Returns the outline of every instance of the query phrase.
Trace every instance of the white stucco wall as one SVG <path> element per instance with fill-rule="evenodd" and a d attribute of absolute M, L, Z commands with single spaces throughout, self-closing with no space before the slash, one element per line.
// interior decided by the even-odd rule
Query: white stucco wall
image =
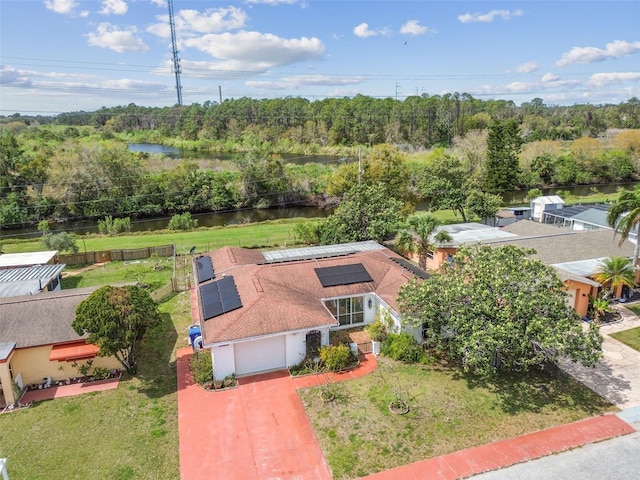
<path fill-rule="evenodd" d="M 306 332 L 297 332 L 288 334 L 285 337 L 286 359 L 286 366 L 289 367 L 299 364 L 303 360 L 306 355 Z"/>
<path fill-rule="evenodd" d="M 235 363 L 234 349 L 232 344 L 228 344 L 228 345 L 213 347 L 211 349 L 214 377 L 217 380 L 222 380 L 227 376 L 235 373 L 236 368 Z"/>
<path fill-rule="evenodd" d="M 375 319 L 378 307 L 378 302 L 376 296 L 371 294 L 369 294 L 364 296 L 364 323 L 367 324 L 372 323 Z M 371 308 L 369 308 L 369 302 L 371 299 Z"/>

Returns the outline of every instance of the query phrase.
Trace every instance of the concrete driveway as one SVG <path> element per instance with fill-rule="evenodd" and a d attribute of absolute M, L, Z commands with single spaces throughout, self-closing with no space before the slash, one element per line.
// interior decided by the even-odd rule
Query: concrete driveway
<path fill-rule="evenodd" d="M 228 480 L 285 479 L 309 479 L 328 480 L 332 478 L 307 416 L 297 395 L 295 386 L 287 371 L 282 371 L 240 379 L 240 387 L 220 392 L 207 392 L 192 382 L 188 361 L 191 348 L 178 351 L 178 382 L 180 461 L 181 478 L 185 480 L 218 478 Z"/>

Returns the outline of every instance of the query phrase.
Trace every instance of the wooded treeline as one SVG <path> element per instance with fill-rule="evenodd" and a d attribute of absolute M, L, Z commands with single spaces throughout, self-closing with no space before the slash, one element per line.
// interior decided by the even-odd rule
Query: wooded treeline
<path fill-rule="evenodd" d="M 263 208 L 296 204 L 319 205 L 340 200 L 355 184 L 385 183 L 409 211 L 416 201 L 428 199 L 432 209 L 452 209 L 464 219 L 467 211 L 479 213 L 495 208 L 495 194 L 535 187 L 628 181 L 640 179 L 640 128 L 640 104 L 636 98 L 619 105 L 550 107 L 537 100 L 518 106 L 506 101 L 481 101 L 464 94 L 432 97 L 411 97 L 403 101 L 358 96 L 351 99 L 329 99 L 313 102 L 299 98 L 272 100 L 243 99 L 186 107 L 151 108 L 131 106 L 63 114 L 51 119 L 14 116 L 1 118 L 0 126 L 0 228 L 14 228 L 44 219 L 99 219 L 110 215 L 116 217 L 151 217 L 185 212 L 198 213 L 250 207 Z M 127 142 L 148 141 L 194 149 L 245 152 L 224 165 L 174 161 L 129 151 Z M 323 164 L 289 165 L 277 154 L 292 151 L 337 151 L 352 159 L 337 165 Z M 349 145 L 362 146 L 362 170 L 358 173 L 357 150 Z"/>
<path fill-rule="evenodd" d="M 596 105 L 550 106 L 539 97 L 518 106 L 512 101 L 477 99 L 467 93 L 413 96 L 400 100 L 359 95 L 351 98 L 329 98 L 312 101 L 304 98 L 260 99 L 244 98 L 184 106 L 162 107 L 141 107 L 134 104 L 108 108 L 104 107 L 94 112 L 73 112 L 60 114 L 47 120 L 59 125 L 100 127 L 117 133 L 149 130 L 157 132 L 162 136 L 179 137 L 183 139 L 222 142 L 254 141 L 275 143 L 283 140 L 300 144 L 327 146 L 334 145 L 373 145 L 383 143 L 427 148 L 438 145 L 450 146 L 454 138 L 464 136 L 468 131 L 488 128 L 492 121 L 514 119 L 519 123 L 524 142 L 540 140 L 570 140 L 586 136 L 596 137 L 609 129 L 640 128 L 640 100 L 634 97 L 623 103 L 615 105 Z M 43 122 L 43 116 L 33 120 Z M 11 119 L 21 119 L 13 115 Z"/>

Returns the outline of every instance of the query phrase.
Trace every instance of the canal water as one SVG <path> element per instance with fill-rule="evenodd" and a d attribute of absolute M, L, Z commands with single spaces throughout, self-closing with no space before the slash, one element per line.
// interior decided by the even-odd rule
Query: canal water
<path fill-rule="evenodd" d="M 311 207 L 291 206 L 284 208 L 262 209 L 249 209 L 199 214 L 192 215 L 198 220 L 198 226 L 211 227 L 250 223 L 271 220 L 291 218 L 324 218 L 331 214 L 333 210 Z M 190 158 L 221 160 L 230 160 L 234 158 L 234 154 L 185 151 L 161 145 L 149 144 L 130 144 L 129 148 L 133 151 L 144 152 L 152 154 L 162 154 L 175 159 Z M 567 191 L 574 195 L 588 195 L 595 187 L 599 193 L 615 193 L 620 187 L 631 190 L 640 182 L 632 182 L 621 184 L 610 184 L 542 189 L 543 195 L 554 195 L 559 190 Z M 50 225 L 53 231 L 65 231 L 79 235 L 98 232 L 97 223 L 84 221 L 68 221 Z M 161 230 L 167 228 L 169 217 L 147 219 L 132 219 L 132 232 Z M 319 162 L 331 162 L 335 163 L 347 160 L 339 157 L 323 156 L 284 156 L 285 160 L 294 163 L 301 164 Z M 2 238 L 27 238 L 42 235 L 35 226 L 21 229 L 0 231 Z M 527 191 L 513 191 L 503 195 L 504 203 L 515 206 L 527 204 Z M 417 205 L 417 211 L 428 209 L 428 203 L 424 202 Z"/>

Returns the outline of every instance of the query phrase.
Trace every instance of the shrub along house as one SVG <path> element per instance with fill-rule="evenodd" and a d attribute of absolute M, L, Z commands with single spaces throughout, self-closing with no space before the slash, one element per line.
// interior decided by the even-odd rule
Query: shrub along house
<path fill-rule="evenodd" d="M 199 307 L 197 322 L 201 325 L 203 348 L 210 349 L 215 377 L 218 381 L 231 374 L 244 375 L 297 365 L 319 345 L 328 345 L 330 329 L 342 329 L 372 323 L 381 310 L 387 310 L 399 330 L 400 324 L 396 300 L 400 287 L 416 275 L 424 277 L 425 273 L 380 244 L 371 241 L 327 246 L 264 252 L 239 248 L 226 247 L 194 259 L 194 271 Z"/>
<path fill-rule="evenodd" d="M 121 367 L 116 357 L 98 357 L 98 346 L 87 344 L 83 336 L 77 335 L 71 326 L 77 305 L 91 294 L 97 287 L 79 289 L 71 289 L 34 295 L 5 298 L 0 298 L 0 385 L 1 389 L 0 406 L 14 403 L 18 400 L 16 390 L 21 390 L 29 384 L 41 384 L 45 382 L 65 381 L 80 375 L 78 368 L 89 360 L 93 361 L 93 368 L 117 369 Z"/>

